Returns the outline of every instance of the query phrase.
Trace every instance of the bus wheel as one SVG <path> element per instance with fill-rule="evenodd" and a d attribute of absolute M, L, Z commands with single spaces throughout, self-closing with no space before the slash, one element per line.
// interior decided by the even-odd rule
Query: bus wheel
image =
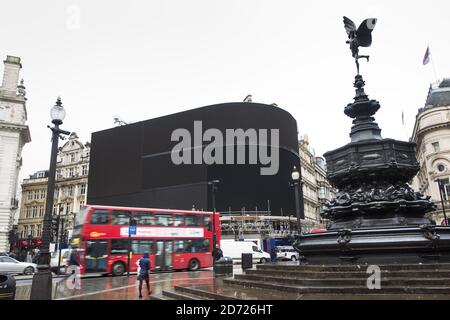
<path fill-rule="evenodd" d="M 112 268 L 112 275 L 115 276 L 119 276 L 123 275 L 125 271 L 125 267 L 124 263 L 120 262 L 115 262 Z"/>
<path fill-rule="evenodd" d="M 194 258 L 189 261 L 189 270 L 191 271 L 195 271 L 199 269 L 200 265 L 199 261 L 198 260 Z"/>

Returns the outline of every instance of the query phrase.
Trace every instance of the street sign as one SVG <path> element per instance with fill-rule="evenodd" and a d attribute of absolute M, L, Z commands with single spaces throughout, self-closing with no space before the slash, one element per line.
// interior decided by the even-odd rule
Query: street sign
<path fill-rule="evenodd" d="M 128 229 L 129 235 L 136 235 L 137 231 L 137 227 L 135 226 L 129 226 L 129 231 Z"/>

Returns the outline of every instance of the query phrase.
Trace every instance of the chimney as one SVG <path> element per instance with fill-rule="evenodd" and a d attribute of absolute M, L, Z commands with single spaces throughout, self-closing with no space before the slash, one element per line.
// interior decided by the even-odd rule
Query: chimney
<path fill-rule="evenodd" d="M 18 57 L 8 55 L 4 63 L 4 69 L 3 80 L 1 90 L 16 94 L 19 77 L 19 72 L 22 66 L 20 62 L 22 60 Z"/>

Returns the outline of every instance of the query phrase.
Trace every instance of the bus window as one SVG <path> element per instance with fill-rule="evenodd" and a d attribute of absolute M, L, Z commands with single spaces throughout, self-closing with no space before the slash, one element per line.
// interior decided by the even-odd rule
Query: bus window
<path fill-rule="evenodd" d="M 110 254 L 112 255 L 121 254 L 125 254 L 126 256 L 128 249 L 128 240 L 120 239 L 112 239 L 111 241 L 111 245 Z"/>
<path fill-rule="evenodd" d="M 117 210 L 113 210 L 112 213 L 112 224 L 115 225 L 128 225 L 131 213 L 128 211 Z"/>
<path fill-rule="evenodd" d="M 183 248 L 184 248 L 183 252 L 191 253 L 202 252 L 206 252 L 210 251 L 210 243 L 209 239 L 197 239 L 193 240 L 180 240 L 176 242 L 183 242 Z M 178 250 L 178 252 L 181 252 L 181 243 L 177 243 L 179 244 L 176 244 L 176 250 Z"/>
<path fill-rule="evenodd" d="M 146 226 L 151 226 L 155 225 L 154 217 L 152 212 L 134 212 L 134 219 L 136 220 L 137 224 L 137 225 Z"/>
<path fill-rule="evenodd" d="M 155 252 L 155 248 L 154 241 L 150 240 L 133 240 L 132 243 L 132 252 L 135 254 L 143 254 L 146 252 L 150 253 L 154 253 Z"/>
<path fill-rule="evenodd" d="M 172 217 L 174 217 L 173 226 L 178 227 L 183 226 L 184 224 L 184 216 L 180 214 L 176 214 Z"/>
<path fill-rule="evenodd" d="M 86 222 L 86 218 L 88 210 L 88 208 L 87 207 L 83 207 L 75 216 L 75 227 L 79 227 L 85 224 Z"/>
<path fill-rule="evenodd" d="M 206 215 L 204 217 L 204 227 L 208 228 L 209 231 L 212 231 L 212 224 L 211 217 Z"/>
<path fill-rule="evenodd" d="M 188 226 L 201 226 L 201 216 L 199 215 L 195 215 L 189 214 L 187 215 L 186 216 L 186 221 L 185 225 Z"/>
<path fill-rule="evenodd" d="M 159 226 L 173 226 L 173 216 L 170 214 L 166 214 L 160 213 L 156 215 L 156 224 Z"/>
<path fill-rule="evenodd" d="M 175 240 L 174 243 L 174 252 L 179 253 L 185 252 L 184 251 L 184 240 Z"/>
<path fill-rule="evenodd" d="M 90 223 L 93 224 L 108 224 L 109 222 L 109 211 L 107 210 L 95 210 L 91 215 L 91 219 Z"/>

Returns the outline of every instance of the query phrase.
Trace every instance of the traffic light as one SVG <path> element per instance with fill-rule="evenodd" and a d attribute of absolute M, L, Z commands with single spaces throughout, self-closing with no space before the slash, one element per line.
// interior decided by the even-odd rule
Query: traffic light
<path fill-rule="evenodd" d="M 59 215 L 58 216 L 54 216 L 52 217 L 51 226 L 51 230 L 54 238 L 55 237 L 58 235 L 59 227 Z"/>

